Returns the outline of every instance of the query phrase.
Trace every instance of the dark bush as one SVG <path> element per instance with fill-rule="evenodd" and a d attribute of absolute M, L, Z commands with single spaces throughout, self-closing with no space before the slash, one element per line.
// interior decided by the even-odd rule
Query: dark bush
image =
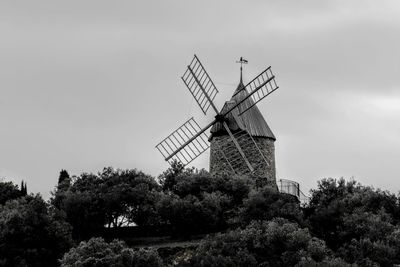
<path fill-rule="evenodd" d="M 47 205 L 39 195 L 35 196 L 28 196 L 7 202 L 4 206 L 0 205 L 0 266 L 57 266 L 57 261 L 72 244 L 71 231 L 70 225 L 61 220 L 58 220 L 50 213 Z"/>
<path fill-rule="evenodd" d="M 126 247 L 126 245 L 121 241 L 115 240 L 109 243 L 105 242 L 102 238 L 93 238 L 89 240 L 81 242 L 76 248 L 72 248 L 69 252 L 66 253 L 60 261 L 62 267 L 89 266 L 98 266 L 143 267 L 160 267 L 164 265 L 156 250 L 150 249 L 141 249 L 135 250 Z"/>
<path fill-rule="evenodd" d="M 200 245 L 193 253 L 191 259 L 185 262 L 181 262 L 181 266 L 277 266 L 294 266 L 297 264 L 308 262 L 310 265 L 324 262 L 328 262 L 331 258 L 331 253 L 322 240 L 312 237 L 307 229 L 299 227 L 296 223 L 292 223 L 282 218 L 277 218 L 270 221 L 254 221 L 242 230 L 240 229 L 234 230 L 224 234 L 218 234 L 203 241 Z"/>
<path fill-rule="evenodd" d="M 281 217 L 298 223 L 302 223 L 303 219 L 303 215 L 297 198 L 291 195 L 279 193 L 276 189 L 266 186 L 267 187 L 257 188 L 253 189 L 249 194 L 247 199 L 245 199 L 241 212 L 240 216 L 242 224 L 246 225 L 253 220 L 270 220 L 276 217 Z"/>
<path fill-rule="evenodd" d="M 22 191 L 18 188 L 18 186 L 13 184 L 12 182 L 0 182 L 0 205 L 4 205 L 7 201 L 11 200 L 16 199 L 23 196 L 24 195 Z"/>

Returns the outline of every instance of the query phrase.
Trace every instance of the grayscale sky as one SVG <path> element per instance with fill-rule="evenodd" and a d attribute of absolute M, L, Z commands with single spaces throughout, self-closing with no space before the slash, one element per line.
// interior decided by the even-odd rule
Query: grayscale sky
<path fill-rule="evenodd" d="M 46 199 L 56 184 L 60 170 L 65 169 L 76 176 L 82 172 L 96 172 L 107 166 L 118 168 L 136 168 L 156 176 L 168 167 L 153 146 L 192 115 L 204 126 L 214 114 L 203 115 L 180 79 L 193 54 L 197 54 L 220 91 L 216 103 L 220 107 L 232 94 L 239 80 L 239 65 L 234 63 L 241 55 L 249 61 L 244 70 L 245 83 L 271 64 L 280 88 L 260 103 L 259 107 L 277 138 L 276 145 L 277 177 L 299 181 L 305 192 L 316 185 L 316 181 L 324 177 L 353 177 L 360 182 L 397 193 L 400 186 L 400 1 L 371 0 L 315 1 L 174 1 L 106 1 L 102 0 L 28 1 L 2 0 L 0 6 L 0 175 L 18 183 L 23 179 L 27 181 L 29 192 L 40 192 Z M 208 168 L 208 153 L 192 163 L 199 168 Z"/>

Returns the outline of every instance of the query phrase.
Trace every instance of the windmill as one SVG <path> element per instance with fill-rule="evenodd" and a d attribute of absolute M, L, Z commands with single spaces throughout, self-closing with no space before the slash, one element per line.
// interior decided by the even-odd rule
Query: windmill
<path fill-rule="evenodd" d="M 155 146 L 167 162 L 171 163 L 178 160 L 184 167 L 207 150 L 211 141 L 210 171 L 215 168 L 215 171 L 227 170 L 239 174 L 256 174 L 261 175 L 266 174 L 265 170 L 273 169 L 273 174 L 267 174 L 275 181 L 275 171 L 274 160 L 268 160 L 261 143 L 254 139 L 262 134 L 272 140 L 272 146 L 275 138 L 258 109 L 256 104 L 279 88 L 276 83 L 270 66 L 260 73 L 244 87 L 242 80 L 242 64 L 247 64 L 247 60 L 241 58 L 237 63 L 241 64 L 241 69 L 240 83 L 231 100 L 226 102 L 220 112 L 213 101 L 218 93 L 218 90 L 205 69 L 196 55 L 194 57 L 181 78 L 205 116 L 211 107 L 215 115 L 214 120 L 204 127 L 200 126 L 193 117 L 189 119 L 159 143 Z M 249 123 L 248 117 L 255 113 L 257 118 Z M 211 137 L 205 132 L 211 128 Z"/>

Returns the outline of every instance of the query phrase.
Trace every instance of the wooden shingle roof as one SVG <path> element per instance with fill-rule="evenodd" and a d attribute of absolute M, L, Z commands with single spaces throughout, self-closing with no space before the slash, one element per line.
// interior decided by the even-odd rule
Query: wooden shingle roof
<path fill-rule="evenodd" d="M 233 132 L 241 130 L 247 130 L 249 134 L 255 137 L 263 137 L 270 138 L 276 140 L 274 135 L 268 125 L 257 106 L 255 105 L 239 117 L 240 112 L 253 104 L 253 101 L 250 96 L 249 98 L 231 112 L 226 116 L 226 121 L 230 130 Z M 248 92 L 243 88 L 245 88 L 241 80 L 230 101 L 226 101 L 221 111 L 221 113 L 227 110 L 233 105 L 247 96 Z M 221 122 L 217 122 L 210 130 L 211 134 L 210 139 L 211 140 L 213 136 L 227 134 Z"/>

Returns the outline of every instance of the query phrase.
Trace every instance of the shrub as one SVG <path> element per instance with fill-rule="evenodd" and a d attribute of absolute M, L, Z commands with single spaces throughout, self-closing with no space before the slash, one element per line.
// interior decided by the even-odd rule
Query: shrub
<path fill-rule="evenodd" d="M 254 189 L 249 193 L 248 198 L 244 200 L 243 207 L 241 211 L 241 220 L 243 224 L 247 224 L 253 220 L 270 220 L 276 217 L 280 217 L 300 223 L 303 221 L 303 215 L 300 209 L 299 202 L 294 196 L 280 193 L 276 190 L 267 186 L 266 187 L 258 188 Z"/>
<path fill-rule="evenodd" d="M 307 229 L 299 227 L 297 223 L 293 223 L 281 218 L 277 218 L 270 221 L 254 221 L 242 230 L 238 229 L 224 234 L 218 234 L 203 241 L 195 251 L 188 264 L 191 266 L 295 266 L 306 259 L 310 262 L 319 263 L 329 260 L 331 252 L 326 247 L 324 241 L 312 237 Z"/>
<path fill-rule="evenodd" d="M 4 206 L 0 205 L 0 266 L 55 266 L 59 257 L 72 245 L 71 228 L 65 221 L 55 219 L 49 211 L 48 206 L 39 195 L 35 196 L 28 196 L 7 202 Z"/>
<path fill-rule="evenodd" d="M 60 261 L 62 267 L 99 266 L 117 266 L 148 267 L 159 267 L 164 266 L 162 261 L 157 252 L 152 249 L 143 249 L 135 250 L 126 247 L 122 241 L 115 240 L 109 243 L 105 242 L 102 238 L 93 238 L 87 241 L 82 241 L 76 248 L 72 248 L 69 252 L 66 253 Z"/>

